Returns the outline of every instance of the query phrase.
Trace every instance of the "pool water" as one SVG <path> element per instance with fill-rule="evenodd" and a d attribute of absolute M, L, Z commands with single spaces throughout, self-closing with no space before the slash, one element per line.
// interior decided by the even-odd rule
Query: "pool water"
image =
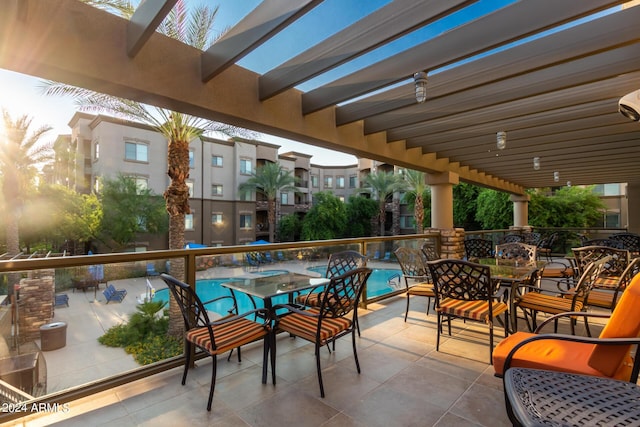
<path fill-rule="evenodd" d="M 372 273 L 367 281 L 367 298 L 371 298 L 388 293 L 395 289 L 388 285 L 390 281 L 397 283 L 399 283 L 400 279 L 402 273 L 400 269 L 373 269 Z M 326 272 L 326 266 L 310 267 L 308 270 L 324 275 Z"/>
<path fill-rule="evenodd" d="M 399 282 L 401 270 L 397 269 L 374 269 L 367 282 L 367 297 L 370 298 L 384 294 L 394 290 L 389 285 L 389 280 Z M 198 280 L 196 284 L 196 292 L 203 302 L 209 301 L 216 298 L 224 296 L 229 296 L 229 290 L 221 286 L 222 283 L 233 281 L 241 281 L 244 279 L 234 278 L 219 278 L 217 279 L 206 279 Z M 255 306 L 250 297 L 240 292 L 236 292 L 239 313 L 243 313 L 256 308 L 264 308 L 263 301 L 258 298 L 254 298 Z M 232 308 L 232 303 L 229 298 L 206 304 L 205 308 L 210 311 L 223 315 L 227 314 L 228 310 Z M 168 302 L 169 298 L 169 288 L 164 288 L 155 292 L 154 301 L 163 301 Z M 283 295 L 272 298 L 272 304 L 278 304 L 287 303 L 288 299 L 288 295 Z M 288 273 L 286 270 L 268 270 L 258 273 L 266 276 Z M 323 275 L 327 271 L 325 266 L 309 268 L 309 270 Z"/>

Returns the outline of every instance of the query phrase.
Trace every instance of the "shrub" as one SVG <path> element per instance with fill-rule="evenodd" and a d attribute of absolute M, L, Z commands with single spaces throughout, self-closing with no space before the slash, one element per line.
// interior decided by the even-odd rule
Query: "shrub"
<path fill-rule="evenodd" d="M 132 314 L 128 322 L 111 327 L 98 340 L 101 344 L 112 347 L 123 347 L 128 354 L 132 354 L 137 362 L 144 365 L 182 354 L 182 344 L 180 340 L 168 336 L 168 314 L 162 311 L 167 302 L 160 301 L 152 301 L 137 305 L 137 312 Z"/>

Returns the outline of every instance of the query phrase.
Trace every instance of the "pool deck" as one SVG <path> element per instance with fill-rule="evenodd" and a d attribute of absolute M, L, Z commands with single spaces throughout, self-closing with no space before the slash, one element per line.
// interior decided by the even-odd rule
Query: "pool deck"
<path fill-rule="evenodd" d="M 33 414 L 8 424 L 18 426 L 73 425 L 162 426 L 189 425 L 252 426 L 454 426 L 510 426 L 505 412 L 501 380 L 493 376 L 493 369 L 488 363 L 487 326 L 471 322 L 453 321 L 453 336 L 443 335 L 439 353 L 435 351 L 436 319 L 435 314 L 426 315 L 426 298 L 412 298 L 408 322 L 403 322 L 406 298 L 402 295 L 374 304 L 359 312 L 362 336 L 356 339 L 362 372 L 357 375 L 349 337 L 338 340 L 335 352 L 321 351 L 326 398 L 322 399 L 319 395 L 313 346 L 305 341 L 280 334 L 277 339 L 277 386 L 260 384 L 262 346 L 257 344 L 243 347 L 242 360 L 219 358 L 217 384 L 211 413 L 205 410 L 211 372 L 211 360 L 204 359 L 190 372 L 185 387 L 180 384 L 182 369 L 178 368 L 70 403 L 67 412 Z M 44 352 L 47 362 L 49 391 L 58 390 L 138 367 L 136 362 L 121 349 L 101 346 L 96 340 L 108 328 L 123 321 L 135 310 L 136 296 L 144 293 L 146 279 L 141 278 L 113 284 L 129 290 L 122 304 L 105 302 L 101 293 L 81 292 L 70 293 L 70 306 L 56 309 L 55 320 L 68 322 L 67 345 L 62 349 Z M 210 271 L 200 273 L 198 278 L 230 277 L 222 271 Z M 504 336 L 501 328 L 495 329 L 497 342 Z M 160 278 L 152 278 L 156 289 L 162 288 Z M 294 271 L 294 264 L 285 268 Z M 385 263 L 381 268 L 395 264 Z"/>

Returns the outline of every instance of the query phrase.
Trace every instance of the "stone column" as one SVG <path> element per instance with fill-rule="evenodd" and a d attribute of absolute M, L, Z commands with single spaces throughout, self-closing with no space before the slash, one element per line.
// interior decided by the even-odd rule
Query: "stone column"
<path fill-rule="evenodd" d="M 521 228 L 528 227 L 528 201 L 530 200 L 530 196 L 528 194 L 522 195 L 518 195 L 512 194 L 509 199 L 514 203 L 513 216 L 513 224 L 514 228 Z"/>
<path fill-rule="evenodd" d="M 426 174 L 426 182 L 431 188 L 431 227 L 438 229 L 453 229 L 453 185 L 458 184 L 459 180 L 459 175 L 452 172 L 445 172 L 438 174 Z"/>

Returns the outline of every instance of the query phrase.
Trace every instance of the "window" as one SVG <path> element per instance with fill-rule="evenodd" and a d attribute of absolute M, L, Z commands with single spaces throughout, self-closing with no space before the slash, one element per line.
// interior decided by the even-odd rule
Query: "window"
<path fill-rule="evenodd" d="M 211 166 L 214 167 L 222 167 L 223 165 L 223 160 L 222 156 L 214 155 L 212 155 L 211 160 Z"/>
<path fill-rule="evenodd" d="M 148 189 L 148 179 L 144 177 L 136 176 L 132 176 L 131 178 L 133 179 L 136 185 L 137 192 L 140 193 L 143 191 Z"/>
<path fill-rule="evenodd" d="M 125 160 L 143 162 L 148 162 L 148 145 L 144 144 L 129 142 L 125 142 Z"/>
<path fill-rule="evenodd" d="M 281 193 L 280 198 L 281 205 L 287 205 L 288 203 L 288 193 Z"/>
<path fill-rule="evenodd" d="M 357 186 L 357 176 L 355 175 L 351 175 L 349 178 L 349 188 L 356 188 Z"/>
<path fill-rule="evenodd" d="M 333 177 L 331 176 L 325 176 L 324 179 L 324 188 L 333 188 Z"/>
<path fill-rule="evenodd" d="M 403 215 L 404 216 L 400 216 L 400 228 L 407 229 L 415 229 L 415 219 L 413 216 Z"/>
<path fill-rule="evenodd" d="M 194 185 L 193 181 L 186 181 L 186 184 L 188 188 L 190 198 L 193 197 L 194 191 Z"/>
<path fill-rule="evenodd" d="M 252 201 L 252 194 L 251 192 L 247 192 L 243 191 L 239 193 L 239 200 L 242 201 Z"/>
<path fill-rule="evenodd" d="M 620 189 L 621 186 L 618 184 L 599 184 L 594 186 L 594 193 L 604 196 L 618 196 L 622 195 L 622 191 Z"/>
<path fill-rule="evenodd" d="M 605 217 L 605 222 L 604 226 L 608 228 L 616 228 L 621 226 L 620 223 L 620 213 L 614 212 L 606 212 Z"/>
<path fill-rule="evenodd" d="M 252 215 L 250 214 L 240 214 L 240 228 L 243 229 L 250 229 L 252 226 Z"/>
<path fill-rule="evenodd" d="M 194 152 L 190 150 L 189 153 L 189 167 L 191 168 L 195 168 L 195 156 Z"/>
<path fill-rule="evenodd" d="M 311 175 L 311 184 L 313 188 L 318 188 L 319 186 L 319 177 L 316 175 Z"/>
<path fill-rule="evenodd" d="M 194 220 L 193 213 L 189 214 L 185 214 L 185 230 L 193 230 L 194 228 Z"/>
<path fill-rule="evenodd" d="M 345 180 L 344 176 L 337 176 L 336 179 L 336 188 L 341 189 L 345 188 Z"/>
<path fill-rule="evenodd" d="M 223 186 L 220 184 L 212 184 L 211 189 L 211 195 L 214 196 L 222 196 L 223 194 Z"/>
<path fill-rule="evenodd" d="M 222 213 L 212 213 L 211 219 L 211 223 L 215 225 L 221 225 L 223 222 L 223 217 Z"/>
<path fill-rule="evenodd" d="M 252 161 L 249 159 L 240 159 L 240 172 L 241 174 L 250 175 L 252 172 Z"/>

